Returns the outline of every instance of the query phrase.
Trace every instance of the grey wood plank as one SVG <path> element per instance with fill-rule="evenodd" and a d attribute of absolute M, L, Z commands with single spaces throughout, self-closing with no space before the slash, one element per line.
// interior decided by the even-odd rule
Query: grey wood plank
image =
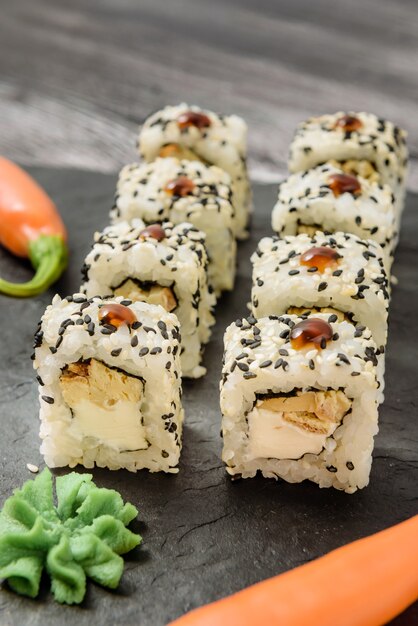
<path fill-rule="evenodd" d="M 1 0 L 0 41 L 0 151 L 21 162 L 61 166 L 67 165 L 110 172 L 136 157 L 134 146 L 137 125 L 151 110 L 184 100 L 243 115 L 249 123 L 250 166 L 254 179 L 277 179 L 285 175 L 287 149 L 296 123 L 309 115 L 346 108 L 371 110 L 400 124 L 409 130 L 411 155 L 418 156 L 418 118 L 415 111 L 418 92 L 418 9 L 414 0 L 352 0 L 338 3 L 332 0 L 210 0 L 138 0 L 98 0 L 66 2 L 62 0 Z M 418 190 L 418 166 L 412 158 L 410 188 Z"/>

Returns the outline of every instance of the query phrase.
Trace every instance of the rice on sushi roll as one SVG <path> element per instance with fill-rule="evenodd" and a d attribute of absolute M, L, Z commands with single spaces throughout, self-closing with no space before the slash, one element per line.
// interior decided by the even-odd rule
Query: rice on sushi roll
<path fill-rule="evenodd" d="M 351 234 L 339 232 L 330 235 L 317 231 L 313 236 L 302 234 L 280 238 L 276 236 L 262 238 L 251 258 L 253 266 L 251 302 L 253 316 L 258 317 L 302 312 L 306 309 L 325 310 L 339 320 L 347 319 L 355 324 L 368 327 L 371 331 L 374 340 L 383 353 L 387 338 L 387 324 L 389 304 L 389 288 L 381 246 L 370 240 L 365 241 Z"/>
<path fill-rule="evenodd" d="M 290 147 L 289 158 L 289 171 L 294 172 L 304 171 L 331 160 L 336 160 L 345 172 L 367 178 L 374 182 L 390 185 L 395 195 L 399 213 L 402 212 L 405 193 L 405 186 L 408 163 L 408 152 L 406 142 L 406 132 L 390 122 L 370 113 L 338 112 L 311 118 L 299 124 Z"/>
<path fill-rule="evenodd" d="M 95 465 L 115 470 L 122 468 L 132 471 L 147 468 L 152 472 L 161 471 L 176 473 L 181 449 L 182 425 L 184 417 L 181 398 L 180 335 L 177 317 L 158 306 L 116 298 L 108 301 L 97 297 L 88 300 L 82 293 L 62 299 L 57 295 L 42 317 L 35 339 L 35 355 L 34 366 L 37 371 L 39 387 L 42 453 L 48 466 L 57 467 L 82 465 L 90 469 Z"/>
<path fill-rule="evenodd" d="M 80 291 L 90 297 L 96 296 L 122 296 L 130 300 L 162 305 L 168 312 L 174 312 L 179 320 L 182 339 L 181 362 L 183 376 L 197 378 L 205 374 L 206 370 L 201 364 L 203 348 L 210 338 L 210 329 L 215 321 L 211 312 L 216 302 L 215 296 L 208 284 L 207 273 L 207 255 L 205 247 L 205 234 L 186 222 L 175 226 L 168 221 L 146 227 L 142 220 L 137 219 L 130 222 L 121 222 L 95 234 L 95 239 L 92 249 L 86 257 L 83 269 L 84 282 Z"/>
<path fill-rule="evenodd" d="M 281 478 L 289 482 L 313 481 L 321 487 L 333 487 L 351 493 L 368 484 L 375 435 L 378 431 L 378 392 L 376 346 L 367 328 L 359 335 L 349 322 L 329 321 L 329 315 L 317 314 L 306 318 L 294 315 L 256 319 L 252 317 L 236 321 L 227 328 L 224 339 L 225 347 L 221 394 L 223 449 L 222 455 L 228 473 L 235 477 L 250 478 L 260 470 L 265 478 Z"/>
<path fill-rule="evenodd" d="M 115 203 L 110 215 L 112 223 L 140 218 L 147 224 L 168 220 L 175 224 L 189 222 L 206 234 L 206 246 L 209 258 L 209 280 L 218 296 L 224 290 L 231 290 L 234 284 L 236 255 L 236 244 L 233 233 L 234 207 L 229 175 L 218 167 L 208 166 L 196 161 L 159 158 L 148 164 L 134 164 L 124 167 L 120 172 Z"/>
<path fill-rule="evenodd" d="M 234 221 L 234 234 L 240 238 L 245 238 L 251 206 L 251 193 L 246 164 L 247 142 L 247 125 L 241 117 L 234 115 L 223 115 L 183 103 L 175 106 L 168 106 L 148 117 L 140 131 L 138 145 L 140 154 L 144 160 L 151 162 L 158 157 L 173 157 L 195 161 L 201 161 L 207 165 L 215 165 L 226 171 L 231 176 L 236 213 Z"/>
<path fill-rule="evenodd" d="M 272 228 L 280 235 L 293 235 L 303 232 L 312 234 L 317 230 L 331 232 L 340 231 L 352 233 L 363 239 L 372 239 L 382 246 L 386 259 L 386 267 L 389 272 L 392 263 L 399 232 L 400 216 L 394 205 L 394 197 L 390 187 L 358 176 L 348 175 L 340 168 L 328 162 L 313 169 L 293 174 L 279 186 L 278 199 L 272 214 Z"/>

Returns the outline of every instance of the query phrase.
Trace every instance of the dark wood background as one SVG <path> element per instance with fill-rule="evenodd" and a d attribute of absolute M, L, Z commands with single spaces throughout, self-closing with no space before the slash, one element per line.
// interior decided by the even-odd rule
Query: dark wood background
<path fill-rule="evenodd" d="M 134 140 L 137 125 L 151 110 L 184 100 L 226 112 L 236 112 L 244 116 L 250 127 L 250 160 L 253 179 L 277 179 L 285 173 L 287 147 L 296 123 L 309 115 L 346 108 L 369 110 L 391 119 L 409 129 L 411 154 L 418 156 L 418 0 L 177 0 L 0 0 L 0 151 L 23 163 L 58 166 L 71 166 L 108 172 L 117 170 L 124 162 L 135 159 Z M 413 159 L 409 188 L 418 189 L 418 169 Z"/>

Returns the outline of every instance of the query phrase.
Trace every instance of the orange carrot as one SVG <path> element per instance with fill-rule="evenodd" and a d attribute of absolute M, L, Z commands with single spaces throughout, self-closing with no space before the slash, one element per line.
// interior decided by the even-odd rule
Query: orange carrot
<path fill-rule="evenodd" d="M 0 243 L 15 255 L 29 258 L 36 271 L 34 278 L 27 283 L 18 285 L 0 279 L 0 293 L 21 297 L 25 297 L 37 294 L 44 290 L 59 277 L 66 265 L 67 259 L 66 232 L 65 227 L 52 201 L 45 192 L 28 174 L 15 164 L 0 156 Z"/>
<path fill-rule="evenodd" d="M 418 515 L 402 523 L 371 536 L 346 545 L 316 560 L 285 573 L 257 584 L 226 598 L 195 610 L 173 622 L 170 626 L 382 626 L 418 599 Z"/>

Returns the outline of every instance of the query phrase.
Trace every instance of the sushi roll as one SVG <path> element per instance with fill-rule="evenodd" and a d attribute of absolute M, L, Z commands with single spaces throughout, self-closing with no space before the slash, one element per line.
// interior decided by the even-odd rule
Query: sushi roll
<path fill-rule="evenodd" d="M 147 224 L 168 220 L 175 224 L 189 222 L 206 234 L 206 243 L 209 259 L 209 280 L 218 296 L 224 290 L 231 290 L 234 284 L 236 257 L 236 244 L 233 233 L 234 210 L 229 175 L 219 168 L 205 165 L 196 161 L 157 158 L 153 163 L 128 165 L 122 169 L 119 178 L 115 203 L 110 215 L 112 223 L 140 218 Z"/>
<path fill-rule="evenodd" d="M 250 478 L 260 470 L 264 477 L 281 478 L 289 482 L 313 481 L 321 487 L 333 487 L 351 493 L 368 484 L 375 435 L 378 430 L 378 392 L 376 346 L 367 328 L 359 335 L 353 325 L 346 321 L 329 321 L 329 315 L 318 314 L 307 318 L 294 315 L 239 319 L 228 327 L 225 334 L 225 349 L 221 393 L 223 448 L 222 456 L 228 473 L 234 477 Z"/>
<path fill-rule="evenodd" d="M 395 125 L 370 113 L 338 112 L 311 118 L 299 125 L 290 146 L 289 161 L 289 172 L 304 171 L 331 160 L 336 160 L 346 173 L 358 175 L 371 181 L 390 185 L 395 195 L 398 212 L 402 211 L 408 162 L 408 152 L 406 142 L 406 132 Z"/>
<path fill-rule="evenodd" d="M 389 185 L 381 185 L 361 177 L 347 174 L 339 167 L 326 163 L 313 169 L 293 174 L 280 185 L 278 199 L 272 214 L 272 226 L 274 231 L 280 235 L 293 235 L 304 232 L 312 235 L 317 230 L 331 232 L 340 231 L 352 233 L 363 239 L 372 239 L 382 246 L 385 253 L 387 270 L 390 270 L 398 238 L 400 217 L 394 205 L 394 196 Z"/>
<path fill-rule="evenodd" d="M 210 338 L 210 329 L 215 320 L 211 312 L 217 300 L 207 280 L 207 256 L 205 246 L 205 235 L 190 224 L 185 223 L 174 226 L 169 222 L 147 226 L 139 219 L 130 222 L 121 222 L 107 228 L 102 233 L 96 233 L 92 249 L 86 258 L 83 270 L 84 282 L 80 290 L 89 298 L 95 296 L 121 296 L 130 300 L 162 305 L 167 311 L 175 313 L 180 323 L 182 338 L 181 363 L 183 376 L 197 378 L 205 374 L 206 370 L 201 365 L 203 348 Z"/>
<path fill-rule="evenodd" d="M 181 449 L 182 426 L 184 415 L 181 398 L 180 335 L 177 317 L 158 306 L 140 302 L 133 303 L 120 297 L 112 300 L 104 300 L 98 297 L 88 299 L 82 293 L 62 299 L 57 294 L 42 317 L 35 339 L 34 365 L 39 385 L 41 451 L 48 466 L 55 467 L 82 465 L 91 469 L 94 465 L 114 470 L 122 468 L 132 471 L 147 468 L 152 472 L 161 471 L 176 473 Z"/>
<path fill-rule="evenodd" d="M 302 234 L 280 238 L 276 236 L 263 238 L 251 258 L 253 266 L 251 304 L 253 315 L 257 317 L 290 313 L 303 313 L 306 309 L 325 312 L 341 321 L 345 319 L 357 325 L 369 327 L 375 342 L 383 354 L 386 343 L 389 301 L 388 280 L 384 267 L 383 252 L 379 245 L 370 240 L 365 241 L 351 234 L 339 232 L 329 235 L 317 231 L 313 236 Z"/>
<path fill-rule="evenodd" d="M 247 142 L 247 125 L 243 119 L 235 115 L 226 116 L 183 103 L 176 106 L 168 106 L 150 116 L 145 122 L 140 131 L 138 143 L 140 156 L 149 163 L 159 157 L 172 157 L 202 162 L 207 165 L 216 165 L 231 175 L 236 215 L 234 221 L 234 232 L 238 238 L 246 238 L 249 214 L 251 209 L 251 193 L 246 164 Z"/>

